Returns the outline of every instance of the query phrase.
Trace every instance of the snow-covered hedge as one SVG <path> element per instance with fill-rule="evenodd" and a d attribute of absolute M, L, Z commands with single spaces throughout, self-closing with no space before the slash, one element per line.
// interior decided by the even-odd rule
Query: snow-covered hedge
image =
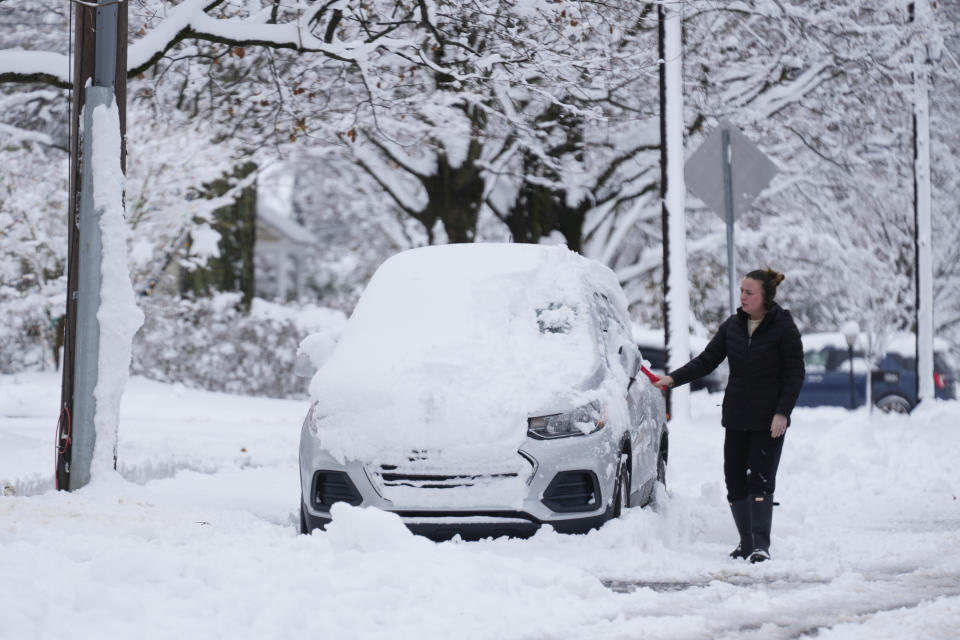
<path fill-rule="evenodd" d="M 341 311 L 309 304 L 276 304 L 255 298 L 248 314 L 239 310 L 240 294 L 226 293 L 210 298 L 190 300 L 166 296 L 141 297 L 137 302 L 145 314 L 145 323 L 133 340 L 131 373 L 160 381 L 182 383 L 188 387 L 242 394 L 289 398 L 306 398 L 308 381 L 293 374 L 296 352 L 301 340 L 313 333 L 324 333 L 336 342 L 346 321 L 346 315 Z M 6 296 L 0 306 L 0 374 L 55 369 L 54 350 L 58 327 L 52 315 L 60 306 L 42 304 L 32 297 L 20 298 Z"/>
<path fill-rule="evenodd" d="M 293 374 L 297 348 L 301 340 L 311 333 L 323 332 L 337 340 L 346 320 L 344 312 L 311 305 L 278 305 L 254 298 L 249 315 L 239 310 L 240 294 L 229 293 L 197 300 L 158 296 L 140 299 L 146 317 L 145 324 L 134 339 L 132 373 L 160 381 L 181 383 L 189 387 L 243 394 L 290 398 L 307 396 L 308 381 Z"/>
<path fill-rule="evenodd" d="M 50 370 L 55 368 L 54 357 L 57 332 L 57 319 L 51 316 L 52 306 L 48 300 L 39 294 L 21 296 L 0 290 L 0 374 L 9 374 L 24 371 Z"/>

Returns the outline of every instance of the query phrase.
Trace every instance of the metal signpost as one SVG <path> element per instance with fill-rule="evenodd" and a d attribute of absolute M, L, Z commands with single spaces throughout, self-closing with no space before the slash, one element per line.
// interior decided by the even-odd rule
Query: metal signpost
<path fill-rule="evenodd" d="M 68 226 L 68 287 L 64 329 L 63 381 L 61 391 L 61 407 L 56 446 L 56 487 L 61 490 L 76 490 L 89 482 L 96 437 L 94 418 L 96 411 L 94 392 L 99 375 L 98 363 L 100 327 L 97 317 L 100 302 L 102 245 L 99 223 L 100 211 L 94 210 L 94 171 L 91 163 L 93 139 L 92 112 L 98 105 L 111 105 L 115 99 L 119 107 L 121 132 L 124 125 L 127 5 L 123 0 L 100 0 L 96 2 L 78 3 L 73 9 L 76 23 L 73 74 L 74 98 L 71 116 L 71 166 Z M 117 152 L 123 162 L 122 142 Z"/>
<path fill-rule="evenodd" d="M 730 313 L 735 313 L 738 287 L 735 270 L 734 220 L 737 211 L 745 210 L 774 177 L 778 170 L 775 164 L 748 138 L 736 127 L 723 119 L 685 163 L 684 172 L 686 186 L 712 210 L 723 218 L 726 224 Z"/>

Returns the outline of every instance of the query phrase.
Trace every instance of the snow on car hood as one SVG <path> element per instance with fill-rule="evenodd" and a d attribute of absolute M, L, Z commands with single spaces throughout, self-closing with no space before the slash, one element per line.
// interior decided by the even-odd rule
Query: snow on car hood
<path fill-rule="evenodd" d="M 596 399 L 606 370 L 598 348 L 599 332 L 592 326 L 590 282 L 617 283 L 611 271 L 560 246 L 473 244 L 426 247 L 397 254 L 380 266 L 364 292 L 333 354 L 311 381 L 311 396 L 317 403 L 314 414 L 321 445 L 337 458 L 374 459 L 422 448 L 485 457 L 479 448 L 488 449 L 491 456 L 515 453 L 525 437 L 528 416 L 562 411 Z"/>

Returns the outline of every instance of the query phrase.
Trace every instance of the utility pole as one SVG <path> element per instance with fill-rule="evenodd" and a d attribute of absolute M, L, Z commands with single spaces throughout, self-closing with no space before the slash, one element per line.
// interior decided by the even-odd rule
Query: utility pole
<path fill-rule="evenodd" d="M 676 369 L 690 358 L 689 338 L 690 328 L 686 239 L 683 123 L 682 60 L 682 2 L 662 2 L 658 4 L 661 159 L 661 208 L 663 247 L 664 339 L 667 371 Z M 689 387 L 683 386 L 667 391 L 667 415 L 685 419 L 690 416 Z"/>
<path fill-rule="evenodd" d="M 125 166 L 123 138 L 125 126 L 127 0 L 100 0 L 94 3 L 72 3 L 74 30 L 73 98 L 71 112 L 69 197 L 68 204 L 68 235 L 67 296 L 65 313 L 61 405 L 56 445 L 56 487 L 61 490 L 75 490 L 89 482 L 95 434 L 93 419 L 95 411 L 94 389 L 97 381 L 99 330 L 96 317 L 99 300 L 101 242 L 97 220 L 92 211 L 91 135 L 81 137 L 82 132 L 91 130 L 89 123 L 93 109 L 100 104 L 110 104 L 115 100 L 119 111 L 121 140 L 120 165 Z"/>
<path fill-rule="evenodd" d="M 932 26 L 930 0 L 918 0 L 910 5 L 911 15 L 910 19 L 914 24 L 914 98 L 913 111 L 914 189 L 916 305 L 916 356 L 915 360 L 918 402 L 934 398 L 933 328 L 932 217 L 929 90 L 931 54 L 927 39 Z"/>

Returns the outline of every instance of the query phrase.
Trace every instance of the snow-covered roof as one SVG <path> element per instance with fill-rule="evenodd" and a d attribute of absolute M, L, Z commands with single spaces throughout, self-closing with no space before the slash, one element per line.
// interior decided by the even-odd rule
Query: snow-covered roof
<path fill-rule="evenodd" d="M 305 227 L 283 214 L 276 211 L 271 206 L 265 206 L 261 201 L 257 213 L 258 224 L 266 225 L 279 236 L 293 243 L 303 245 L 314 245 L 319 244 L 315 236 Z"/>

